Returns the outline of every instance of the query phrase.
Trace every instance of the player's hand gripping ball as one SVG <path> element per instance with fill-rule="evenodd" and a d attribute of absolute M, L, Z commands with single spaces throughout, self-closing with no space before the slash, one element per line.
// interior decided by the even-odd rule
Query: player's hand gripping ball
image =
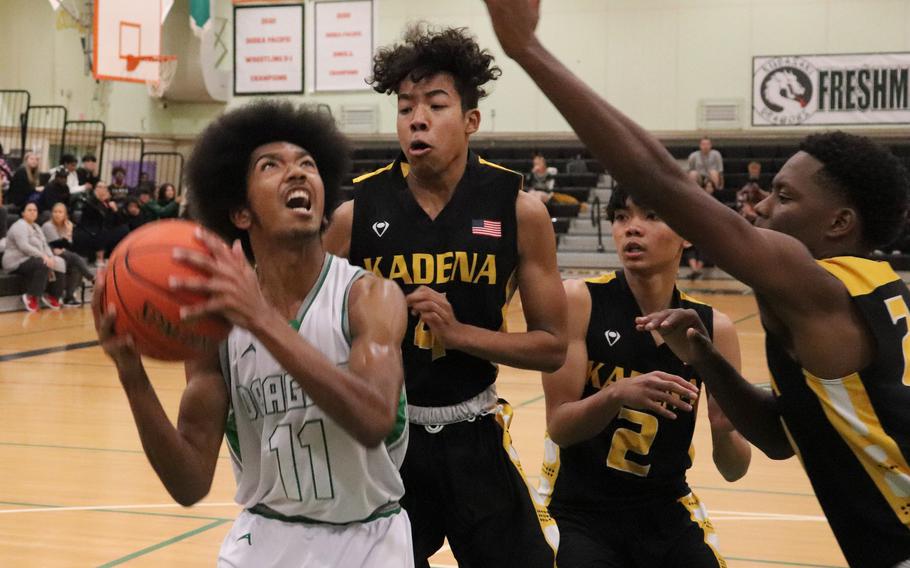
<path fill-rule="evenodd" d="M 182 248 L 210 255 L 209 250 L 196 238 L 197 224 L 181 220 L 166 220 L 147 224 L 129 234 L 112 252 L 104 278 L 104 296 L 98 304 L 102 310 L 113 304 L 116 309 L 115 334 L 120 335 L 132 335 L 137 350 L 143 355 L 162 360 L 182 360 L 195 358 L 215 348 L 229 333 L 231 325 L 221 316 L 211 316 L 190 320 L 181 320 L 180 306 L 197 304 L 208 299 L 205 295 L 183 290 L 175 291 L 169 287 L 171 276 L 181 278 L 205 277 L 209 275 L 173 259 L 174 248 Z"/>

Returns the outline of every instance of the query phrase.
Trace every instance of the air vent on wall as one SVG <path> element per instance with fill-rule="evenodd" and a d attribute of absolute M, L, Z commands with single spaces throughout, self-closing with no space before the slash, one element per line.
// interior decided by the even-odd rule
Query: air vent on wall
<path fill-rule="evenodd" d="M 343 132 L 348 133 L 370 134 L 378 132 L 378 111 L 376 105 L 341 105 L 340 110 L 339 127 Z"/>
<path fill-rule="evenodd" d="M 738 129 L 742 128 L 743 101 L 740 99 L 703 99 L 699 101 L 697 111 L 697 127 L 701 130 Z"/>

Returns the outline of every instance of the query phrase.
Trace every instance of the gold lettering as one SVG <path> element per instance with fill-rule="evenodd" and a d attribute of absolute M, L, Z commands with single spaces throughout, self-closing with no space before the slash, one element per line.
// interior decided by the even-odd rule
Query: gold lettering
<path fill-rule="evenodd" d="M 396 255 L 393 257 L 392 266 L 388 278 L 392 280 L 400 279 L 404 284 L 412 284 L 412 280 L 407 268 L 407 264 L 403 255 Z"/>
<path fill-rule="evenodd" d="M 495 255 L 490 254 L 486 256 L 482 267 L 473 280 L 473 283 L 479 283 L 481 278 L 486 277 L 490 285 L 496 285 L 496 270 Z"/>
<path fill-rule="evenodd" d="M 383 277 L 379 266 L 381 262 L 382 258 L 381 256 L 374 259 L 370 258 L 364 258 L 364 266 L 366 270 L 380 277 Z"/>
<path fill-rule="evenodd" d="M 434 271 L 434 258 L 431 254 L 416 253 L 412 255 L 412 272 L 414 284 L 422 284 L 424 285 L 433 283 Z"/>
<path fill-rule="evenodd" d="M 451 280 L 453 265 L 452 261 L 454 254 L 453 252 L 448 252 L 437 255 L 436 261 L 436 283 L 445 283 Z"/>
<path fill-rule="evenodd" d="M 588 381 L 594 388 L 599 389 L 603 386 L 600 380 L 600 370 L 604 367 L 604 363 L 599 363 L 592 361 L 588 361 L 588 368 L 587 373 Z"/>
<path fill-rule="evenodd" d="M 466 252 L 462 251 L 455 251 L 455 265 L 458 269 L 459 273 L 459 280 L 463 282 L 472 282 L 474 271 L 476 267 L 476 263 L 477 257 L 476 252 L 473 256 L 473 262 L 469 265 L 468 256 Z M 453 272 L 453 280 L 454 278 L 454 270 Z"/>

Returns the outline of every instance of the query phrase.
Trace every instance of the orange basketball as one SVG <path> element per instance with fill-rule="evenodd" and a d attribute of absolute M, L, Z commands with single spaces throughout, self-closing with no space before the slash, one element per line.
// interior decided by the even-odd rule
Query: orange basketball
<path fill-rule="evenodd" d="M 117 334 L 131 334 L 141 354 L 160 360 L 183 360 L 195 357 L 213 348 L 228 335 L 231 325 L 221 317 L 209 317 L 187 322 L 180 320 L 180 305 L 191 305 L 206 300 L 205 295 L 169 289 L 170 276 L 185 277 L 208 276 L 173 259 L 174 247 L 194 250 L 208 254 L 207 248 L 194 237 L 198 224 L 180 220 L 164 220 L 145 225 L 131 233 L 117 246 L 111 255 L 105 275 L 104 295 L 101 304 L 103 310 L 112 303 L 116 309 L 115 330 Z"/>

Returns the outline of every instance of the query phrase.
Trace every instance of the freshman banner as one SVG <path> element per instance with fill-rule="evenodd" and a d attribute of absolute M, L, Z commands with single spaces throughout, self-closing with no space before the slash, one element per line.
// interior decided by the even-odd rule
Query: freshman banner
<path fill-rule="evenodd" d="M 271 5 L 267 6 L 234 6 L 234 95 L 270 94 L 287 94 L 302 93 L 304 89 L 304 72 L 303 27 L 304 9 L 303 5 Z"/>
<path fill-rule="evenodd" d="M 871 53 L 870 54 L 824 55 L 760 56 L 753 58 L 752 126 L 846 125 L 910 124 L 910 53 Z"/>

